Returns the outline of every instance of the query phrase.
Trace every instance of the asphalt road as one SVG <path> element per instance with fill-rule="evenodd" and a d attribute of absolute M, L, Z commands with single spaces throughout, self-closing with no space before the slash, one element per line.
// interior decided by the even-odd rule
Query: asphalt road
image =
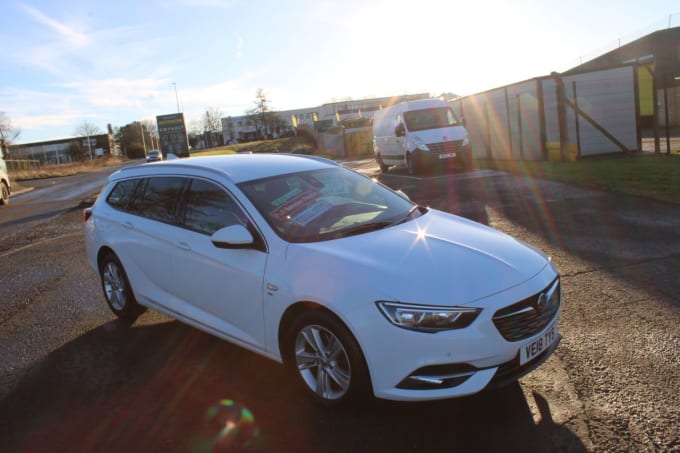
<path fill-rule="evenodd" d="M 24 208 L 23 217 L 37 216 L 16 201 L 0 211 L 0 430 L 0 451 L 208 451 L 217 438 L 226 451 L 318 451 L 322 452 L 483 451 L 680 451 L 680 282 L 680 205 L 484 171 L 413 178 L 397 171 L 379 177 L 382 182 L 405 191 L 417 202 L 459 214 L 512 234 L 552 255 L 563 275 L 564 304 L 559 326 L 563 339 L 556 353 L 539 369 L 510 387 L 460 399 L 430 403 L 374 402 L 352 411 L 331 411 L 312 404 L 280 365 L 150 311 L 130 325 L 116 320 L 106 307 L 97 276 L 88 268 L 84 253 L 80 208 L 89 197 L 85 194 L 64 201 L 55 215 L 4 220 Z M 347 164 L 371 175 L 377 171 L 371 162 L 353 162 Z"/>

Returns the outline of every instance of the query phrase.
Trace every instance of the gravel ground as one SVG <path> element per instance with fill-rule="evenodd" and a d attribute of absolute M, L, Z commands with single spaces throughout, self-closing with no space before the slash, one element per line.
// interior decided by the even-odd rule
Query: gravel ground
<path fill-rule="evenodd" d="M 140 440 L 134 449 L 175 449 L 196 421 L 186 418 L 212 389 L 220 387 L 242 388 L 250 381 L 255 383 L 241 393 L 253 406 L 263 433 L 256 451 L 450 451 L 452 438 L 460 450 L 507 451 L 680 451 L 680 278 L 680 206 L 542 181 L 527 181 L 508 176 L 476 180 L 453 177 L 425 181 L 395 177 L 382 180 L 407 191 L 414 200 L 471 217 L 543 249 L 553 258 L 563 275 L 563 305 L 559 326 L 563 339 L 555 354 L 539 369 L 522 379 L 518 388 L 437 404 L 403 405 L 385 404 L 352 417 L 320 411 L 297 397 L 279 366 L 148 311 L 128 332 L 114 322 L 104 303 L 96 276 L 86 264 L 82 239 L 80 207 L 18 234 L 0 239 L 0 395 L 0 444 L 12 451 L 47 445 L 83 449 L 101 444 L 112 450 L 123 445 L 120 437 L 99 437 L 106 426 L 119 435 Z M 232 370 L 246 365 L 261 371 L 248 379 Z M 160 407 L 167 430 L 154 420 Z M 158 374 L 160 370 L 172 370 L 172 375 Z M 108 444 L 96 443 L 93 439 L 107 439 Z"/>

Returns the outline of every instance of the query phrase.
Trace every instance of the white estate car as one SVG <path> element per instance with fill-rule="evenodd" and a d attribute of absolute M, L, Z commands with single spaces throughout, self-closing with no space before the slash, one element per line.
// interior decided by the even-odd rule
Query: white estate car
<path fill-rule="evenodd" d="M 461 396 L 511 382 L 543 363 L 561 340 L 556 326 L 561 302 L 560 278 L 551 261 L 540 252 L 501 232 L 456 216 L 414 204 L 406 196 L 328 160 L 305 156 L 252 154 L 183 159 L 124 168 L 113 174 L 95 204 L 85 211 L 86 250 L 90 264 L 100 276 L 105 298 L 115 315 L 134 319 L 146 306 L 289 366 L 318 401 L 335 406 L 369 395 L 391 400 L 429 400 Z"/>

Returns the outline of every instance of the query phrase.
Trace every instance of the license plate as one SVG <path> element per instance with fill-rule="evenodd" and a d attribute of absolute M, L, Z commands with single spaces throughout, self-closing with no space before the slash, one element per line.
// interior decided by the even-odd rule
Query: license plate
<path fill-rule="evenodd" d="M 558 340 L 559 335 L 557 327 L 557 321 L 555 320 L 542 334 L 542 335 L 535 339 L 522 345 L 520 349 L 520 365 L 523 365 L 550 348 L 553 343 Z"/>
<path fill-rule="evenodd" d="M 439 159 L 453 158 L 457 156 L 456 152 L 451 152 L 453 153 L 447 153 L 439 154 Z"/>

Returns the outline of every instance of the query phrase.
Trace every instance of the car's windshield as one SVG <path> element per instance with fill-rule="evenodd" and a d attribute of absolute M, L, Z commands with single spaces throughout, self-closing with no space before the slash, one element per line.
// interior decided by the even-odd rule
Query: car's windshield
<path fill-rule="evenodd" d="M 415 209 L 416 205 L 393 191 L 361 175 L 342 168 L 331 168 L 283 175 L 239 184 L 240 188 L 272 227 L 282 238 L 290 242 L 309 242 L 335 239 L 388 227 L 421 214 Z"/>
<path fill-rule="evenodd" d="M 458 124 L 456 119 L 451 109 L 447 107 L 439 107 L 441 108 L 436 108 L 408 111 L 404 113 L 404 120 L 409 131 L 414 131 L 439 128 L 453 126 Z"/>

